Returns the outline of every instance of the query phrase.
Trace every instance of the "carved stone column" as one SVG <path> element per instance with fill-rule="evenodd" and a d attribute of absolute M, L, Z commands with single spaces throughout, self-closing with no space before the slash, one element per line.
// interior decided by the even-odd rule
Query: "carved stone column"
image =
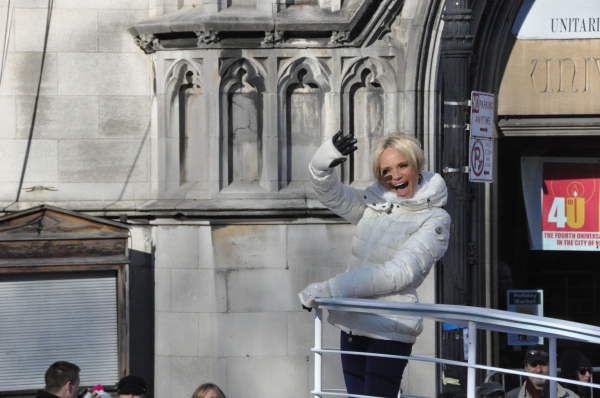
<path fill-rule="evenodd" d="M 443 84 L 443 117 L 442 166 L 448 187 L 448 202 L 445 207 L 452 219 L 451 236 L 449 248 L 442 261 L 441 303 L 447 304 L 470 305 L 469 275 L 473 256 L 471 252 L 471 196 L 469 179 L 464 167 L 468 165 L 469 132 L 466 128 L 468 113 L 467 102 L 470 96 L 469 66 L 473 48 L 473 37 L 470 33 L 471 19 L 470 0 L 446 0 L 446 8 L 442 17 L 445 23 L 442 35 L 442 62 Z M 444 332 L 441 348 L 443 358 L 458 360 L 463 360 L 462 329 L 450 332 Z M 461 384 L 460 389 L 466 388 L 466 368 L 446 368 L 445 377 L 458 378 Z"/>

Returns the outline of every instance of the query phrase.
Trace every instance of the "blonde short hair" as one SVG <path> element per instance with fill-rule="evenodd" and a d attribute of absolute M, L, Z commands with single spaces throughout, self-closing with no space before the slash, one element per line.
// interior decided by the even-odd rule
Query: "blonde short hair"
<path fill-rule="evenodd" d="M 195 391 L 192 396 L 192 398 L 204 398 L 207 393 L 211 390 L 214 390 L 217 394 L 219 398 L 226 398 L 225 394 L 223 392 L 216 384 L 210 383 L 205 383 L 201 385 L 195 390 Z"/>
<path fill-rule="evenodd" d="M 425 164 L 425 156 L 419 141 L 414 137 L 405 134 L 400 132 L 396 132 L 380 139 L 376 142 L 372 152 L 372 171 L 375 179 L 381 181 L 381 176 L 380 159 L 383 152 L 386 148 L 391 147 L 404 154 L 410 164 L 418 174 L 422 172 Z"/>

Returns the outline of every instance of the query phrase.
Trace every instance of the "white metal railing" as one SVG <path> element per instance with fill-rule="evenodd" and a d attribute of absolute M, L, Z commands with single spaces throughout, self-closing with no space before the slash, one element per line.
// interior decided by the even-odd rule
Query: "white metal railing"
<path fill-rule="evenodd" d="M 412 356 L 386 356 L 389 357 L 467 367 L 467 398 L 475 398 L 476 369 L 507 374 L 530 376 L 527 372 L 476 364 L 477 329 L 499 332 L 540 336 L 548 339 L 549 355 L 549 375 L 536 375 L 536 378 L 544 378 L 550 380 L 550 398 L 556 398 L 556 381 L 589 387 L 600 388 L 599 384 L 579 382 L 556 377 L 557 372 L 556 353 L 556 339 L 563 339 L 596 344 L 600 344 L 600 328 L 585 324 L 538 316 L 477 307 L 435 304 L 388 302 L 390 301 L 349 298 L 322 298 L 316 300 L 320 307 L 315 312 L 315 345 L 312 350 L 315 354 L 313 395 L 318 397 L 329 396 L 349 396 L 344 390 L 323 390 L 322 385 L 322 354 L 345 354 L 375 356 L 371 354 L 341 351 L 338 349 L 322 347 L 322 309 L 386 315 L 416 316 L 467 327 L 469 331 L 467 363 L 458 361 L 435 358 Z M 353 397 L 366 398 L 370 397 L 353 395 Z"/>

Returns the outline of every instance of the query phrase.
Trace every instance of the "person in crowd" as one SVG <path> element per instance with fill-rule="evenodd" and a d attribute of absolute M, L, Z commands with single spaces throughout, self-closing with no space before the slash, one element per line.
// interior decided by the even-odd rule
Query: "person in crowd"
<path fill-rule="evenodd" d="M 45 374 L 45 389 L 37 391 L 36 398 L 75 398 L 79 395 L 80 389 L 80 368 L 75 364 L 65 361 L 57 361 L 48 368 Z M 96 398 L 97 394 L 93 392 L 92 397 Z"/>
<path fill-rule="evenodd" d="M 523 385 L 508 392 L 507 398 L 546 398 L 550 396 L 549 391 L 549 380 L 547 379 L 531 376 L 526 378 Z M 546 346 L 537 344 L 527 348 L 524 363 L 526 373 L 546 375 L 549 375 L 549 352 Z M 579 396 L 572 391 L 563 387 L 557 382 L 557 398 L 579 398 Z"/>
<path fill-rule="evenodd" d="M 137 376 L 129 375 L 124 377 L 118 382 L 117 393 L 119 398 L 146 398 L 146 385 L 145 381 L 141 378 Z"/>
<path fill-rule="evenodd" d="M 577 381 L 586 382 L 590 382 L 591 375 L 593 370 L 590 360 L 582 353 L 578 350 L 574 349 L 568 349 L 562 355 L 559 363 L 561 370 L 560 377 Z M 570 384 L 569 387 L 582 398 L 589 398 L 591 394 L 590 388 L 574 384 Z"/>
<path fill-rule="evenodd" d="M 204 383 L 197 388 L 193 394 L 191 398 L 227 398 L 223 392 L 216 384 L 210 383 Z"/>
<path fill-rule="evenodd" d="M 303 308 L 318 308 L 317 298 L 330 297 L 351 297 L 398 302 L 418 303 L 416 288 L 421 285 L 434 263 L 442 258 L 448 247 L 450 216 L 442 207 L 448 198 L 446 184 L 440 175 L 424 170 L 425 156 L 418 139 L 401 133 L 394 133 L 379 140 L 372 151 L 372 169 L 375 181 L 370 187 L 362 190 L 341 183 L 333 168 L 345 161 L 356 148 L 357 140 L 351 135 L 343 136 L 341 130 L 322 145 L 311 160 L 309 167 L 312 185 L 321 203 L 338 215 L 357 226 L 352 244 L 352 254 L 347 271 L 323 282 L 310 284 L 299 295 Z M 412 347 L 423 328 L 421 318 L 336 311 L 329 311 L 328 321 L 341 330 L 340 349 L 344 351 L 410 356 Z M 403 359 L 341 354 L 341 360 L 348 395 L 368 395 L 382 397 L 397 397 L 407 360 Z"/>
<path fill-rule="evenodd" d="M 503 387 L 500 383 L 496 382 L 488 382 L 484 383 L 476 389 L 476 398 L 505 398 L 506 394 Z"/>

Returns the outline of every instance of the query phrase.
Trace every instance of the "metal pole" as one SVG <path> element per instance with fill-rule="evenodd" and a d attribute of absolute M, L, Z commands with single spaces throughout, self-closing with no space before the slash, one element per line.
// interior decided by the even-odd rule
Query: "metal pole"
<path fill-rule="evenodd" d="M 322 391 L 322 352 L 315 352 L 314 376 L 314 380 L 315 392 L 313 395 L 322 398 L 321 390 Z M 315 350 L 322 350 L 322 309 L 315 309 Z"/>
<path fill-rule="evenodd" d="M 468 330 L 468 365 L 476 365 L 477 363 L 476 359 L 477 341 L 477 330 L 476 323 L 472 321 L 469 321 Z M 472 367 L 468 367 L 467 388 L 467 397 L 471 398 L 475 397 L 476 375 L 476 369 Z M 555 396 L 550 398 L 556 398 Z"/>
<path fill-rule="evenodd" d="M 557 367 L 556 338 L 549 338 L 549 375 L 555 377 L 557 373 Z M 550 380 L 549 384 L 550 392 L 550 398 L 557 398 L 557 380 Z"/>

